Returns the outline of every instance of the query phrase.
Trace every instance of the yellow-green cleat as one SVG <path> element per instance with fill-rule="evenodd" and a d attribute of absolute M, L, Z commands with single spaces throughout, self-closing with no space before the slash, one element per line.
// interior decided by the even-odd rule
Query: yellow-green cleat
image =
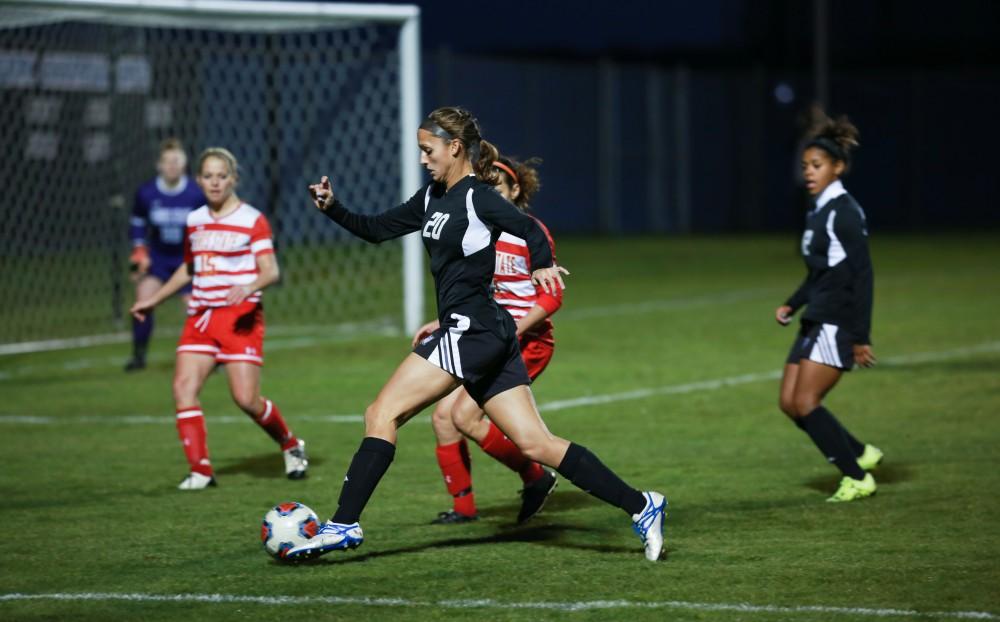
<path fill-rule="evenodd" d="M 870 444 L 866 444 L 862 455 L 857 458 L 858 465 L 865 471 L 872 471 L 883 461 L 884 454 L 880 449 Z"/>
<path fill-rule="evenodd" d="M 840 486 L 833 496 L 827 499 L 827 502 L 846 502 L 860 499 L 874 495 L 877 488 L 876 483 L 873 477 L 870 473 L 866 473 L 864 479 L 858 480 L 845 476 L 841 481 Z"/>

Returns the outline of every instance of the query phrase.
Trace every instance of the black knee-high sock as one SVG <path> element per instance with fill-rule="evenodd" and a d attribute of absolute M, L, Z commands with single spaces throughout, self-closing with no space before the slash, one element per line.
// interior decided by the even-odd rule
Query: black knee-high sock
<path fill-rule="evenodd" d="M 350 524 L 358 521 L 363 510 L 380 480 L 387 470 L 394 457 L 395 445 L 383 439 L 365 436 L 353 458 L 346 475 L 338 501 L 338 508 L 332 519 L 335 523 Z"/>
<path fill-rule="evenodd" d="M 864 443 L 862 443 L 847 430 L 839 420 L 830 413 L 836 423 L 841 430 L 855 457 L 859 457 L 863 454 L 865 446 Z M 794 423 L 805 432 L 805 428 L 801 418 L 792 417 Z"/>
<path fill-rule="evenodd" d="M 806 416 L 799 419 L 803 428 L 826 458 L 847 476 L 859 480 L 865 477 L 864 471 L 858 466 L 855 455 L 835 417 L 825 407 L 819 406 Z"/>
<path fill-rule="evenodd" d="M 642 493 L 628 485 L 606 466 L 591 452 L 586 447 L 571 443 L 557 470 L 561 475 L 586 492 L 633 515 L 642 512 L 646 505 L 646 500 Z"/>

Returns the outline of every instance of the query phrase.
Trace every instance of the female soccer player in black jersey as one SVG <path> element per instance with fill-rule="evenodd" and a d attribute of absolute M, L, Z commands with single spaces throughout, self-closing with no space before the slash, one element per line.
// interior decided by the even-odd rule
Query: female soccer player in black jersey
<path fill-rule="evenodd" d="M 806 279 L 788 300 L 775 311 L 777 323 L 786 326 L 797 309 L 808 304 L 802 316 L 801 327 L 786 362 L 780 392 L 780 407 L 813 441 L 827 459 L 841 470 L 844 476 L 838 489 L 828 502 L 852 501 L 875 494 L 876 482 L 869 472 L 881 462 L 883 455 L 879 448 L 859 442 L 820 402 L 852 366 L 872 367 L 876 360 L 871 348 L 870 330 L 873 295 L 873 273 L 868 246 L 868 232 L 863 209 L 845 189 L 840 179 L 848 172 L 851 151 L 858 146 L 858 130 L 844 117 L 833 120 L 823 115 L 804 149 L 801 164 L 807 191 L 815 200 L 814 208 L 807 214 L 801 249 L 808 270 Z"/>
<path fill-rule="evenodd" d="M 478 124 L 468 111 L 458 108 L 439 108 L 425 119 L 417 132 L 422 162 L 433 180 L 401 205 L 375 216 L 352 213 L 335 197 L 328 177 L 309 187 L 315 206 L 334 221 L 361 238 L 376 243 L 419 230 L 429 255 L 436 292 L 440 328 L 419 342 L 392 375 L 365 413 L 366 433 L 344 479 L 336 512 L 313 539 L 287 553 L 289 562 L 314 557 L 333 551 L 358 547 L 364 539 L 358 518 L 394 456 L 398 428 L 414 415 L 462 385 L 499 428 L 531 459 L 554 468 L 577 486 L 632 515 L 633 527 L 643 541 L 647 559 L 657 560 L 662 548 L 662 523 L 667 502 L 658 492 L 641 492 L 627 485 L 586 448 L 551 434 L 540 417 L 529 388 L 529 378 L 520 354 L 513 317 L 496 304 L 489 290 L 495 267 L 494 244 L 502 231 L 526 240 L 530 250 L 534 281 L 550 292 L 563 286 L 561 275 L 569 272 L 553 264 L 549 243 L 538 224 L 494 191 L 498 173 L 493 164 L 499 156 L 495 147 L 482 138 Z"/>

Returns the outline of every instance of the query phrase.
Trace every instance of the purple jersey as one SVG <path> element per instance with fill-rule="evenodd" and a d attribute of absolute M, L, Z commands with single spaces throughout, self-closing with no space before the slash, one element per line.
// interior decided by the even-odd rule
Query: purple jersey
<path fill-rule="evenodd" d="M 130 236 L 133 246 L 146 246 L 152 256 L 182 258 L 187 216 L 189 212 L 205 204 L 206 200 L 201 190 L 193 180 L 185 176 L 175 188 L 168 189 L 161 178 L 157 177 L 143 184 L 137 191 L 130 221 Z"/>

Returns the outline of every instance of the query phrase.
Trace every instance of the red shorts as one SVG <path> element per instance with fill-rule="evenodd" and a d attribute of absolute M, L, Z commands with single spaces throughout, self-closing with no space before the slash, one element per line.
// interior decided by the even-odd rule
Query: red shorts
<path fill-rule="evenodd" d="M 535 339 L 531 339 L 521 343 L 521 355 L 527 369 L 528 374 L 531 380 L 535 379 L 542 373 L 549 363 L 554 353 L 554 346 Z"/>
<path fill-rule="evenodd" d="M 262 306 L 258 303 L 243 302 L 239 305 L 206 309 L 188 318 L 183 329 L 176 351 L 214 356 L 215 360 L 220 363 L 237 362 L 248 362 L 259 366 L 263 364 L 264 319 Z"/>

